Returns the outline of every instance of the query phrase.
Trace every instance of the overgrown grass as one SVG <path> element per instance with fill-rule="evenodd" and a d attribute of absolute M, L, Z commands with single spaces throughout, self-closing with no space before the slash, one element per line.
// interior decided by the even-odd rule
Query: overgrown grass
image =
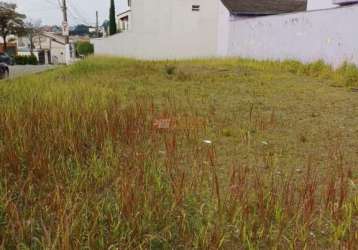
<path fill-rule="evenodd" d="M 355 249 L 358 243 L 358 198 L 357 194 L 358 176 L 358 95 L 345 88 L 329 87 L 339 82 L 336 77 L 342 72 L 343 85 L 356 86 L 355 71 L 347 65 L 335 73 L 320 63 L 306 66 L 292 62 L 280 63 L 230 59 L 169 62 L 144 62 L 132 60 L 95 57 L 71 66 L 42 74 L 0 82 L 0 248 L 7 249 L 349 249 Z"/>
<path fill-rule="evenodd" d="M 301 76 L 306 76 L 313 77 L 317 79 L 324 80 L 328 81 L 329 85 L 339 87 L 358 87 L 358 69 L 354 64 L 345 63 L 337 69 L 333 69 L 330 65 L 325 64 L 324 61 L 318 61 L 313 63 L 305 64 L 298 61 L 290 60 L 279 62 L 281 61 L 265 61 L 247 60 L 243 60 L 246 64 L 252 67 L 259 68 L 272 71 L 272 70 L 276 70 L 289 72 Z"/>

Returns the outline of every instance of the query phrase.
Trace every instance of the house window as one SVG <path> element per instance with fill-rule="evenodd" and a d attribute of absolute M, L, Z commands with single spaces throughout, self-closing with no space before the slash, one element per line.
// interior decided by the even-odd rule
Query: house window
<path fill-rule="evenodd" d="M 200 5 L 192 5 L 192 11 L 200 11 Z"/>

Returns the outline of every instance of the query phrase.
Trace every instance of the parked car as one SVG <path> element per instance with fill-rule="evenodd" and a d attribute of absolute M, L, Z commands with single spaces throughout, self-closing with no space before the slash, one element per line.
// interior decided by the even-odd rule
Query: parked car
<path fill-rule="evenodd" d="M 4 63 L 8 65 L 12 65 L 14 64 L 14 60 L 6 53 L 1 52 L 0 55 L 0 63 Z"/>
<path fill-rule="evenodd" d="M 8 78 L 9 74 L 9 67 L 4 63 L 0 63 L 0 79 L 4 79 Z"/>

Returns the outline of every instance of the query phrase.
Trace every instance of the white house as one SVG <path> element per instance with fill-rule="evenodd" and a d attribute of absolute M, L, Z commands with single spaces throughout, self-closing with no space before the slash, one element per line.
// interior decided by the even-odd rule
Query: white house
<path fill-rule="evenodd" d="M 217 53 L 219 12 L 225 10 L 220 0 L 157 0 L 153 1 L 147 0 L 132 0 L 131 7 L 130 31 L 120 33 L 110 37 L 92 40 L 95 46 L 95 53 L 100 54 L 108 54 L 148 59 L 183 58 L 192 57 L 215 56 Z"/>
<path fill-rule="evenodd" d="M 129 30 L 107 38 L 97 39 L 92 40 L 95 47 L 95 53 L 145 59 L 169 59 L 213 57 L 244 57 L 258 59 L 270 59 L 274 60 L 295 59 L 305 62 L 309 62 L 321 59 L 337 67 L 345 61 L 358 64 L 358 33 L 354 24 L 358 22 L 358 5 L 350 5 L 358 0 L 332 0 L 340 5 L 334 5 L 326 0 L 322 8 L 318 5 L 313 5 L 311 1 L 320 1 L 318 0 L 300 0 L 154 0 L 132 0 L 130 13 L 132 17 L 128 21 Z"/>
<path fill-rule="evenodd" d="M 124 32 L 130 30 L 130 25 L 131 21 L 132 13 L 131 9 L 129 9 L 117 15 L 117 28 L 120 32 Z"/>
<path fill-rule="evenodd" d="M 65 55 L 65 37 L 60 34 L 49 32 L 42 32 L 41 34 L 37 35 L 33 38 L 34 48 L 34 54 L 38 57 L 39 61 L 43 61 L 46 65 L 48 63 L 55 64 L 66 64 Z M 31 55 L 30 48 L 30 42 L 28 37 L 20 37 L 18 40 L 18 55 Z M 75 54 L 73 41 L 70 41 L 71 46 L 71 57 L 74 58 Z M 40 58 L 43 57 L 43 59 Z"/>

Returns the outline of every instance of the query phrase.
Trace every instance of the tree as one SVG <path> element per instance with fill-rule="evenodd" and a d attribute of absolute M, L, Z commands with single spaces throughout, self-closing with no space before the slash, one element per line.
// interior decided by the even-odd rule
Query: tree
<path fill-rule="evenodd" d="M 76 50 L 78 54 L 78 55 L 82 56 L 86 56 L 90 55 L 94 53 L 94 45 L 87 41 L 83 41 L 81 42 L 77 42 L 76 45 Z"/>
<path fill-rule="evenodd" d="M 71 35 L 75 35 L 82 36 L 89 35 L 90 33 L 89 29 L 90 27 L 86 25 L 82 24 L 78 24 L 80 25 L 75 26 L 74 30 L 70 31 Z"/>
<path fill-rule="evenodd" d="M 7 48 L 7 37 L 12 34 L 15 35 L 15 34 L 19 35 L 25 31 L 24 18 L 25 20 L 26 16 L 15 11 L 17 7 L 16 4 L 12 4 L 3 2 L 0 2 L 0 34 L 3 39 L 3 50 L 5 51 Z"/>
<path fill-rule="evenodd" d="M 109 25 L 109 34 L 112 35 L 116 33 L 117 33 L 116 17 L 115 12 L 115 7 L 114 0 L 111 0 L 110 6 L 110 10 Z"/>
<path fill-rule="evenodd" d="M 109 32 L 109 20 L 105 20 L 102 25 L 102 26 L 104 30 L 104 34 L 102 35 L 107 36 L 108 36 Z"/>
<path fill-rule="evenodd" d="M 32 53 L 35 47 L 35 38 L 37 37 L 39 43 L 40 49 L 41 47 L 41 25 L 42 21 L 40 20 L 29 20 L 25 25 L 25 32 L 30 42 L 30 49 L 31 53 Z"/>

